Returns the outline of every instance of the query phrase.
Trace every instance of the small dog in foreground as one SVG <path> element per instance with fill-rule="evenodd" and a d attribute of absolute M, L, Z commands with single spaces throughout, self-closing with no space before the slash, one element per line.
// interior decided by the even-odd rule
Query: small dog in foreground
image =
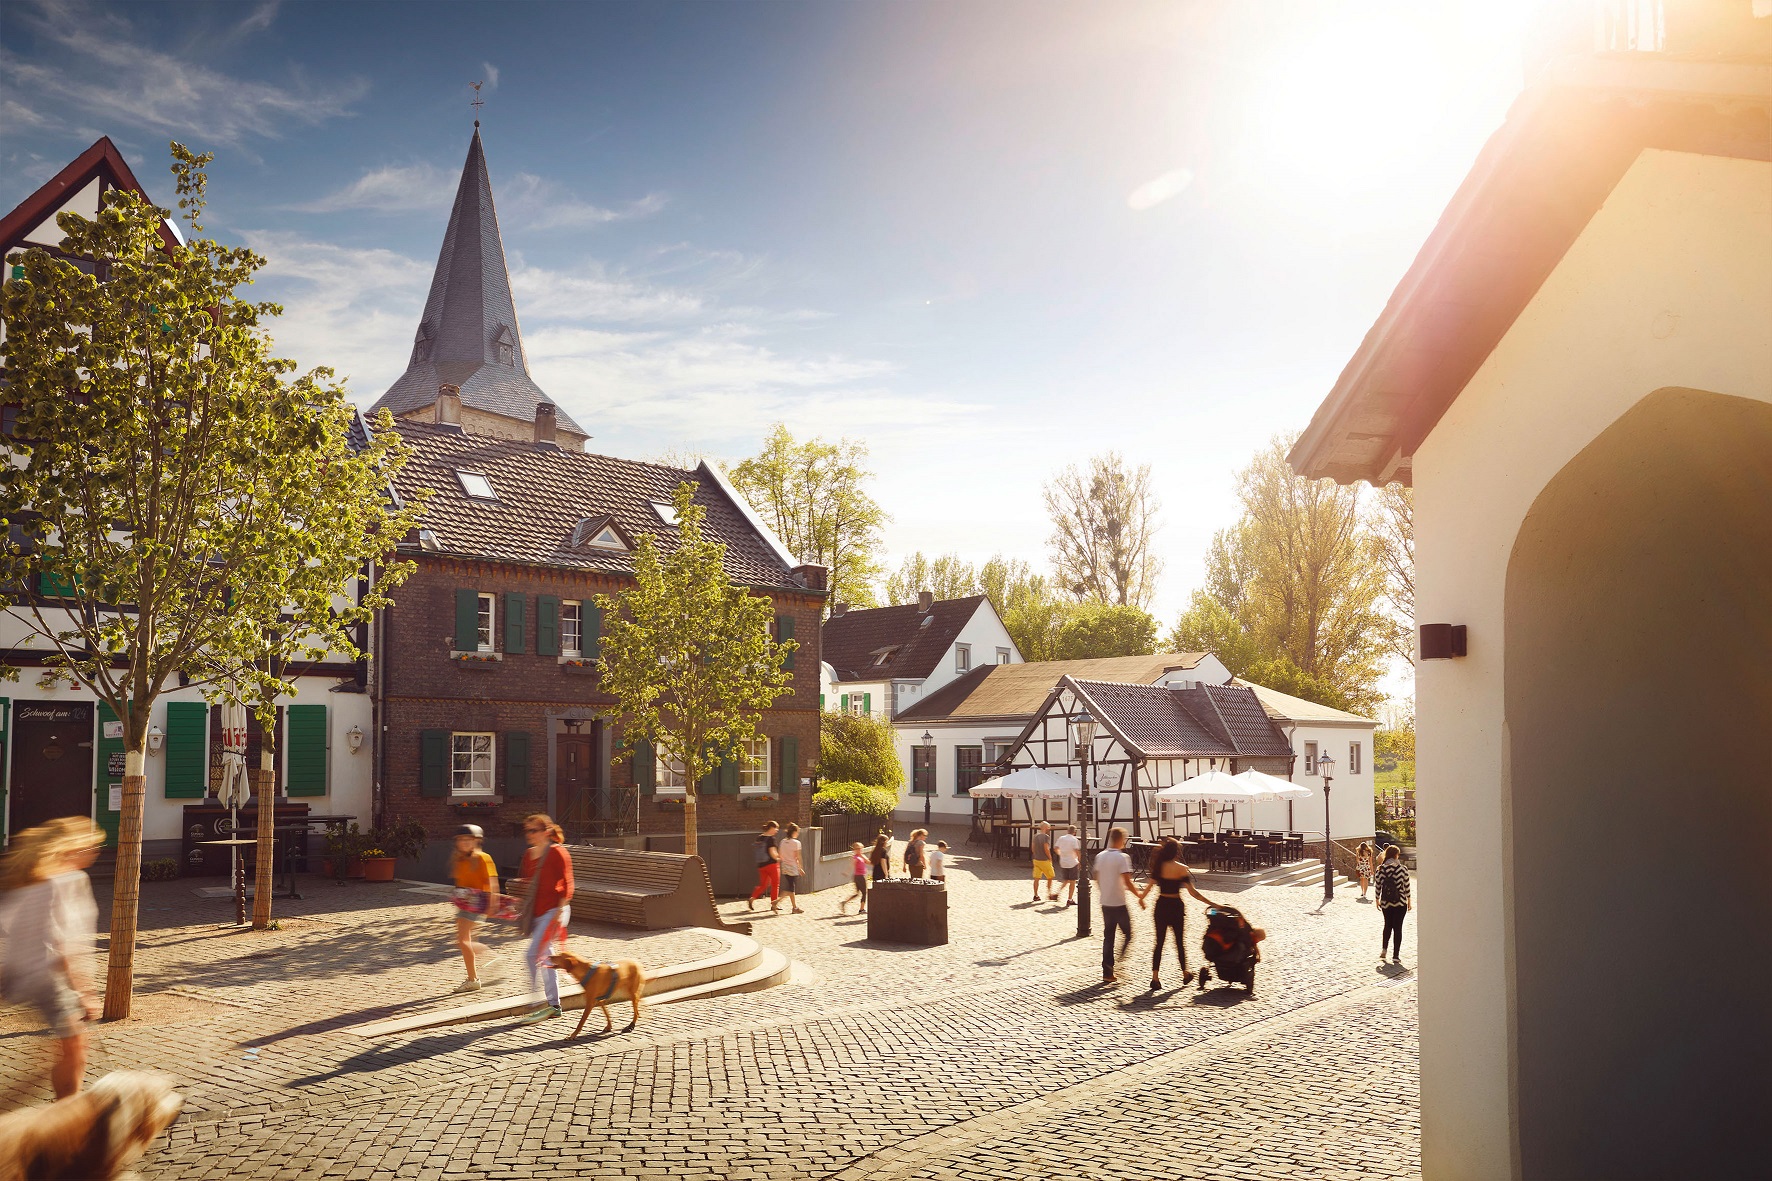
<path fill-rule="evenodd" d="M 0 1181 L 112 1181 L 133 1176 L 132 1167 L 181 1112 L 183 1099 L 173 1092 L 170 1078 L 150 1072 L 114 1072 L 102 1078 L 87 1090 L 45 1106 L 23 1109 L 0 1117 Z"/>
<path fill-rule="evenodd" d="M 633 1017 L 626 1029 L 632 1030 L 637 1026 L 647 977 L 640 963 L 629 958 L 594 964 L 570 953 L 563 952 L 551 955 L 550 962 L 555 968 L 565 972 L 581 985 L 583 992 L 583 1014 L 571 1037 L 576 1038 L 583 1030 L 593 1006 L 600 1008 L 606 1020 L 605 1034 L 613 1031 L 613 1020 L 608 1001 L 621 999 L 623 993 L 633 1004 Z"/>

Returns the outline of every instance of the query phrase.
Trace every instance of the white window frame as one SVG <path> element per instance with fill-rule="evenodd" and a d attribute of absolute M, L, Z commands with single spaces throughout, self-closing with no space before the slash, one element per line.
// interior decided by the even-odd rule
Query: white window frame
<path fill-rule="evenodd" d="M 451 752 L 450 785 L 452 797 L 489 797 L 495 795 L 496 751 L 496 735 L 488 732 L 452 732 L 451 737 Z M 462 787 L 464 774 L 470 781 L 478 770 L 482 756 L 484 760 L 484 789 Z M 484 740 L 483 751 L 478 740 Z"/>
<path fill-rule="evenodd" d="M 482 472 L 460 469 L 455 469 L 458 481 L 467 495 L 473 499 L 497 502 L 499 498 L 488 476 Z M 484 485 L 485 491 L 479 491 L 471 481 L 476 481 Z"/>
<path fill-rule="evenodd" d="M 971 644 L 955 644 L 955 671 L 963 673 L 971 670 Z"/>
<path fill-rule="evenodd" d="M 1349 745 L 1349 765 L 1348 774 L 1359 774 L 1363 768 L 1361 743 L 1353 740 Z"/>
<path fill-rule="evenodd" d="M 852 716 L 863 717 L 869 716 L 867 709 L 867 701 L 868 695 L 863 693 L 851 693 L 849 697 L 849 712 Z"/>
<path fill-rule="evenodd" d="M 1006 665 L 1011 663 L 1012 655 L 1011 650 L 1007 648 L 997 648 L 997 665 Z"/>
<path fill-rule="evenodd" d="M 481 592 L 477 596 L 478 601 L 477 652 L 490 653 L 496 650 L 497 621 L 496 614 L 496 594 Z"/>
<path fill-rule="evenodd" d="M 575 658 L 582 658 L 583 613 L 583 600 L 562 599 L 560 603 L 559 616 L 559 640 L 561 656 Z"/>
<path fill-rule="evenodd" d="M 1304 745 L 1304 774 L 1312 775 L 1317 773 L 1316 766 L 1318 750 L 1318 743 L 1308 740 Z"/>
<path fill-rule="evenodd" d="M 748 740 L 739 768 L 739 794 L 766 794 L 771 790 L 772 754 L 772 744 L 769 738 L 760 735 Z"/>
<path fill-rule="evenodd" d="M 667 748 L 661 745 L 655 745 L 654 756 L 655 794 L 666 795 L 683 795 L 687 793 L 686 769 L 682 761 L 672 757 Z"/>

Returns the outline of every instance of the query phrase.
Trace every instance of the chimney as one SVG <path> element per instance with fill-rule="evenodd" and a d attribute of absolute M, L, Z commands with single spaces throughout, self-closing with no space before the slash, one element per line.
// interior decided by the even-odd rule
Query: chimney
<path fill-rule="evenodd" d="M 828 590 L 828 569 L 822 565 L 809 563 L 795 566 L 791 569 L 802 587 L 810 590 L 823 591 Z"/>
<path fill-rule="evenodd" d="M 542 399 L 536 406 L 534 421 L 534 443 L 538 448 L 559 450 L 556 438 L 557 408 L 552 402 Z"/>
<path fill-rule="evenodd" d="M 919 593 L 918 602 L 918 614 L 927 614 L 931 609 L 934 601 L 934 597 L 932 591 L 924 590 Z"/>
<path fill-rule="evenodd" d="M 461 423 L 461 404 L 459 387 L 455 385 L 445 384 L 440 387 L 434 407 L 434 420 L 437 424 L 460 427 Z"/>
<path fill-rule="evenodd" d="M 832 604 L 830 616 L 833 619 L 843 616 L 847 611 L 849 606 L 846 602 L 838 601 Z"/>

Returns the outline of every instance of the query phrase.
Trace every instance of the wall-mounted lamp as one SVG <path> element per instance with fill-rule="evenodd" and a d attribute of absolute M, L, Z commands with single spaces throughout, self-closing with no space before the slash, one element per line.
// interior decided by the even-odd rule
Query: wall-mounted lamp
<path fill-rule="evenodd" d="M 1466 657 L 1468 649 L 1467 625 L 1433 624 L 1422 624 L 1419 629 L 1420 659 L 1449 659 Z"/>
<path fill-rule="evenodd" d="M 346 733 L 346 739 L 350 750 L 355 754 L 362 746 L 366 736 L 360 726 L 352 725 Z"/>
<path fill-rule="evenodd" d="M 150 753 L 157 754 L 161 750 L 164 740 L 164 733 L 158 725 L 151 725 L 147 734 L 147 745 Z"/>

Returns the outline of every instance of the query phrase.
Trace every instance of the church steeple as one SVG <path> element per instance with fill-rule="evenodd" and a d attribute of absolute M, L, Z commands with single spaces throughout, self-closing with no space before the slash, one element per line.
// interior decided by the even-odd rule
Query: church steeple
<path fill-rule="evenodd" d="M 464 427 L 471 433 L 490 433 L 513 438 L 530 438 L 538 404 L 553 401 L 531 380 L 526 364 L 479 127 L 476 122 L 435 271 L 406 372 L 388 390 L 372 409 L 386 408 L 400 418 L 426 418 L 443 384 L 459 387 Z M 558 416 L 558 430 L 581 441 L 586 434 L 562 412 Z"/>

